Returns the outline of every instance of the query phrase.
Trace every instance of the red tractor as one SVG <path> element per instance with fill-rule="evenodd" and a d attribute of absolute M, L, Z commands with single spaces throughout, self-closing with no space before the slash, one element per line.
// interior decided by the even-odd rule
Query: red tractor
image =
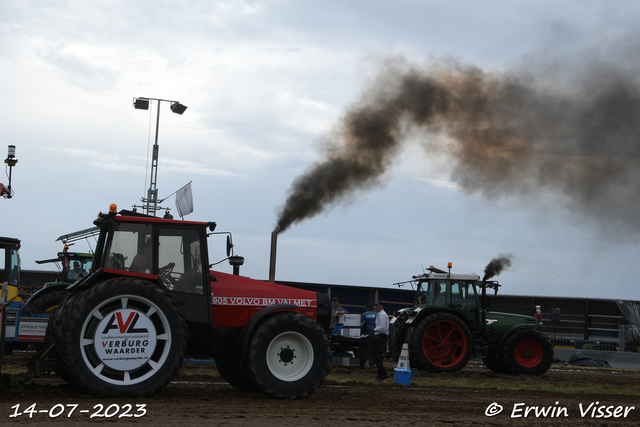
<path fill-rule="evenodd" d="M 329 371 L 331 356 L 330 344 L 322 326 L 329 323 L 330 305 L 327 295 L 210 270 L 207 241 L 215 228 L 215 223 L 164 219 L 123 211 L 118 215 L 114 204 L 108 214 L 101 213 L 94 222 L 100 231 L 91 272 L 66 288 L 70 294 L 60 304 L 49 321 L 44 349 L 30 362 L 30 369 L 35 375 L 53 369 L 66 381 L 91 393 L 106 396 L 149 396 L 168 384 L 178 371 L 185 357 L 213 357 L 222 376 L 232 385 L 240 389 L 260 391 L 272 397 L 295 399 L 305 397 L 320 387 Z"/>

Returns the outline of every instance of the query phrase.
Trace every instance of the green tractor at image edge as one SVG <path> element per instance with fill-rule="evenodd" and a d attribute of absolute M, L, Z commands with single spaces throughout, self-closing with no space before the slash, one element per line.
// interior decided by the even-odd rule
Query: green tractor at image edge
<path fill-rule="evenodd" d="M 533 317 L 506 313 L 491 312 L 485 309 L 487 287 L 497 292 L 499 285 L 496 281 L 480 280 L 480 276 L 473 274 L 453 274 L 430 266 L 425 275 L 413 276 L 413 280 L 395 284 L 401 286 L 410 282 L 416 289 L 413 307 L 399 310 L 392 321 L 389 338 L 390 357 L 398 361 L 404 342 L 408 343 L 410 367 L 433 372 L 455 372 L 465 367 L 471 357 L 480 358 L 489 369 L 496 373 L 538 375 L 544 374 L 552 364 L 554 355 L 553 348 L 547 336 L 537 330 L 537 319 Z"/>
<path fill-rule="evenodd" d="M 70 293 L 66 288 L 89 274 L 93 260 L 93 254 L 76 252 L 69 252 L 69 246 L 65 244 L 63 251 L 58 253 L 56 258 L 35 261 L 38 264 L 56 263 L 60 271 L 56 275 L 53 282 L 45 283 L 43 287 L 32 295 L 26 303 L 22 311 L 34 314 L 39 313 L 49 314 L 53 313 L 61 301 Z"/>

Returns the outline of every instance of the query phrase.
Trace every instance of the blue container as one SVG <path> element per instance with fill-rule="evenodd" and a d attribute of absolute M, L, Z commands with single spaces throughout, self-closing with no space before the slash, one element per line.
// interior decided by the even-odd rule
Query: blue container
<path fill-rule="evenodd" d="M 412 376 L 412 372 L 411 369 L 401 368 L 395 368 L 395 383 L 401 384 L 404 385 L 410 385 L 411 380 Z"/>

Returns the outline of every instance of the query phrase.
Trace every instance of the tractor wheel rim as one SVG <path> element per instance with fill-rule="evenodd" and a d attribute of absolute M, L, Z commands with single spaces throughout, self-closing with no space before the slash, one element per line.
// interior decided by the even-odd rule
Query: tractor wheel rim
<path fill-rule="evenodd" d="M 137 384 L 151 377 L 163 367 L 169 355 L 171 347 L 171 336 L 169 322 L 166 316 L 157 305 L 145 298 L 135 295 L 121 295 L 109 299 L 94 308 L 83 324 L 80 339 L 80 348 L 83 359 L 86 365 L 96 377 L 110 384 L 127 385 Z"/>
<path fill-rule="evenodd" d="M 303 334 L 291 331 L 287 331 L 278 335 L 272 340 L 267 349 L 266 356 L 267 367 L 272 374 L 279 380 L 290 382 L 296 381 L 302 378 L 311 370 L 314 360 L 314 355 L 312 343 Z"/>
<path fill-rule="evenodd" d="M 541 363 L 543 355 L 543 350 L 539 343 L 533 340 L 523 340 L 516 346 L 515 351 L 515 357 L 518 364 L 524 367 L 531 368 L 536 366 Z"/>
<path fill-rule="evenodd" d="M 424 354 L 430 363 L 440 367 L 446 367 L 455 365 L 461 361 L 465 356 L 467 351 L 467 342 L 466 335 L 460 326 L 453 322 L 445 320 L 439 320 L 428 326 L 423 335 L 422 344 Z"/>

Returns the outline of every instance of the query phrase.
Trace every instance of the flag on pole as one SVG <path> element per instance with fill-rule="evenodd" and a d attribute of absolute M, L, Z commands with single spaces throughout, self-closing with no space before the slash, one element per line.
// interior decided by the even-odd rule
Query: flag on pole
<path fill-rule="evenodd" d="M 176 196 L 176 206 L 179 216 L 183 217 L 193 212 L 193 199 L 191 187 L 191 182 L 177 191 Z"/>

